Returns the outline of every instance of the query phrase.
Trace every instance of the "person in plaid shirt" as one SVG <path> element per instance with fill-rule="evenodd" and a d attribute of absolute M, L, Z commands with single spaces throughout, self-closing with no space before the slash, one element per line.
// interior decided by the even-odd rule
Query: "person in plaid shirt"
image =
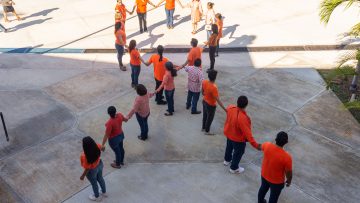
<path fill-rule="evenodd" d="M 201 59 L 199 58 L 194 61 L 194 66 L 183 66 L 178 69 L 184 68 L 184 69 L 188 74 L 188 94 L 187 98 L 186 109 L 190 109 L 191 106 L 191 114 L 199 114 L 202 112 L 197 110 L 197 105 L 200 95 L 201 88 L 201 84 L 203 80 L 203 75 L 201 67 Z"/>

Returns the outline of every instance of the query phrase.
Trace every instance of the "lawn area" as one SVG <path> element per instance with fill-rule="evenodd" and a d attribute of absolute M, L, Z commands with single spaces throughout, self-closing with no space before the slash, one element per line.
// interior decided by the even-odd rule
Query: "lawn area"
<path fill-rule="evenodd" d="M 349 101 L 351 96 L 351 92 L 349 90 L 350 85 L 352 80 L 352 76 L 348 76 L 344 78 L 337 78 L 333 80 L 329 87 L 337 96 L 342 102 L 343 103 L 345 103 Z M 329 81 L 327 79 L 329 75 L 332 70 L 330 69 L 318 69 L 319 74 L 322 76 L 325 81 Z M 360 108 L 358 109 L 348 109 L 351 113 L 360 124 Z M 358 88 L 357 92 L 357 96 L 356 100 L 360 102 L 359 95 L 360 97 L 360 91 Z M 358 86 L 360 86 L 360 82 L 358 82 Z"/>

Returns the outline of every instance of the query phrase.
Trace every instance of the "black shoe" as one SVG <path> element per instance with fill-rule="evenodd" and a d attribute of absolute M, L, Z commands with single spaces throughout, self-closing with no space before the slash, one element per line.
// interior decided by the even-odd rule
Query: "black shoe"
<path fill-rule="evenodd" d="M 141 137 L 140 135 L 138 136 L 137 136 L 139 140 L 145 141 L 146 139 Z"/>
<path fill-rule="evenodd" d="M 220 55 L 216 54 L 215 57 L 218 57 Z"/>
<path fill-rule="evenodd" d="M 140 30 L 141 35 L 144 31 L 142 30 Z"/>
<path fill-rule="evenodd" d="M 172 116 L 174 114 L 172 113 L 166 113 L 163 115 L 168 116 Z"/>
<path fill-rule="evenodd" d="M 157 105 L 166 105 L 168 103 L 165 101 L 161 100 L 157 102 Z"/>
<path fill-rule="evenodd" d="M 135 88 L 135 84 L 131 84 L 131 87 L 134 88 Z"/>
<path fill-rule="evenodd" d="M 201 114 L 201 111 L 194 111 L 196 112 L 191 112 L 191 114 Z"/>
<path fill-rule="evenodd" d="M 186 106 L 187 111 L 189 108 L 190 110 L 190 106 Z"/>
<path fill-rule="evenodd" d="M 148 32 L 147 28 L 143 30 L 145 31 L 143 32 Z"/>

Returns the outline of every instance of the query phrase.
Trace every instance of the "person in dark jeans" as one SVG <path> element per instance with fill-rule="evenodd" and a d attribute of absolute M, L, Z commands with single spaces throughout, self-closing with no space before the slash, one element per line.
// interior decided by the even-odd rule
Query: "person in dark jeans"
<path fill-rule="evenodd" d="M 288 136 L 286 132 L 281 131 L 277 135 L 275 141 L 276 145 L 270 142 L 266 142 L 262 144 L 261 149 L 263 151 L 264 155 L 261 172 L 261 185 L 259 189 L 258 196 L 258 203 L 266 203 L 265 196 L 270 188 L 270 194 L 269 203 L 277 203 L 282 190 L 286 184 L 287 188 L 291 185 L 292 177 L 292 158 L 290 154 L 283 149 L 284 145 L 288 143 Z"/>
<path fill-rule="evenodd" d="M 165 116 L 172 116 L 174 112 L 174 94 L 175 90 L 174 77 L 178 76 L 177 75 L 177 71 L 172 63 L 173 62 L 165 62 L 166 72 L 163 79 L 163 80 L 160 86 L 156 89 L 155 93 L 161 92 L 160 91 L 163 87 L 165 91 L 165 97 L 167 101 L 168 107 L 167 113 L 165 113 Z"/>
<path fill-rule="evenodd" d="M 110 119 L 106 122 L 105 127 L 106 125 L 106 131 L 104 137 L 103 136 L 102 146 L 101 150 L 104 151 L 105 149 L 105 144 L 107 140 L 109 140 L 109 144 L 112 150 L 114 151 L 116 159 L 115 159 L 114 163 L 111 163 L 111 166 L 118 169 L 121 168 L 121 165 L 124 165 L 124 161 L 125 151 L 123 147 L 124 134 L 122 128 L 122 121 L 126 122 L 129 120 L 120 113 L 116 113 L 116 108 L 113 106 L 109 106 L 111 107 L 108 107 L 107 111 L 110 117 Z"/>
<path fill-rule="evenodd" d="M 209 50 L 210 66 L 210 70 L 212 70 L 214 69 L 215 61 L 215 55 L 217 47 L 218 39 L 218 26 L 216 24 L 212 24 L 212 33 L 210 37 L 208 42 L 204 42 L 206 43 L 204 44 L 209 46 Z"/>
<path fill-rule="evenodd" d="M 138 50 L 136 48 L 136 42 L 135 40 L 131 40 L 129 44 L 129 48 L 128 49 L 130 54 L 130 58 L 131 74 L 132 83 L 131 84 L 131 85 L 134 89 L 139 83 L 138 81 L 141 69 L 141 65 L 140 54 Z"/>
<path fill-rule="evenodd" d="M 215 83 L 216 78 L 217 74 L 217 71 L 213 70 L 209 70 L 211 71 L 208 71 L 208 76 L 209 80 L 204 80 L 202 83 L 203 104 L 203 114 L 202 127 L 202 131 L 205 131 L 206 136 L 207 135 L 214 135 L 216 134 L 210 132 L 210 127 L 214 118 L 216 107 L 216 103 L 218 103 L 226 112 L 226 110 L 219 97 L 218 89 Z"/>
<path fill-rule="evenodd" d="M 100 201 L 103 197 L 107 197 L 106 191 L 106 187 L 104 179 L 102 175 L 103 168 L 103 164 L 101 158 L 100 159 L 101 152 L 100 150 L 101 146 L 100 144 L 96 144 L 94 140 L 89 136 L 82 138 L 83 152 L 80 157 L 81 165 L 84 169 L 84 171 L 79 179 L 84 181 L 85 175 L 91 184 L 93 190 L 93 194 L 89 195 L 89 199 L 95 201 Z M 102 193 L 100 197 L 98 183 L 100 184 L 101 189 Z"/>
<path fill-rule="evenodd" d="M 229 168 L 230 173 L 237 174 L 242 173 L 245 169 L 239 166 L 240 161 L 245 151 L 246 144 L 247 140 L 255 149 L 261 150 L 261 144 L 258 144 L 252 135 L 251 128 L 251 120 L 247 115 L 245 109 L 248 104 L 248 100 L 246 96 L 239 96 L 237 100 L 237 105 L 229 105 L 226 110 L 227 115 L 224 127 L 224 134 L 227 138 L 224 160 L 224 165 L 227 166 L 231 163 L 230 170 Z"/>
<path fill-rule="evenodd" d="M 153 7 L 157 7 L 151 1 L 147 0 L 136 0 L 136 4 L 135 6 L 137 7 L 136 11 L 138 16 L 140 29 L 140 33 L 147 32 L 147 23 L 146 18 L 147 8 L 147 4 L 149 4 L 153 6 Z"/>

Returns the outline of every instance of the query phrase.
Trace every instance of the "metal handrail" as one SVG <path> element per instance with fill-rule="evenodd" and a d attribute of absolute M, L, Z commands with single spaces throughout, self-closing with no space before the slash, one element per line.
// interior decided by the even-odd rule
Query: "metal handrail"
<path fill-rule="evenodd" d="M 3 126 L 4 131 L 5 133 L 6 139 L 9 143 L 9 138 L 6 126 L 3 114 L 4 113 L 0 112 L 0 115 Z"/>

